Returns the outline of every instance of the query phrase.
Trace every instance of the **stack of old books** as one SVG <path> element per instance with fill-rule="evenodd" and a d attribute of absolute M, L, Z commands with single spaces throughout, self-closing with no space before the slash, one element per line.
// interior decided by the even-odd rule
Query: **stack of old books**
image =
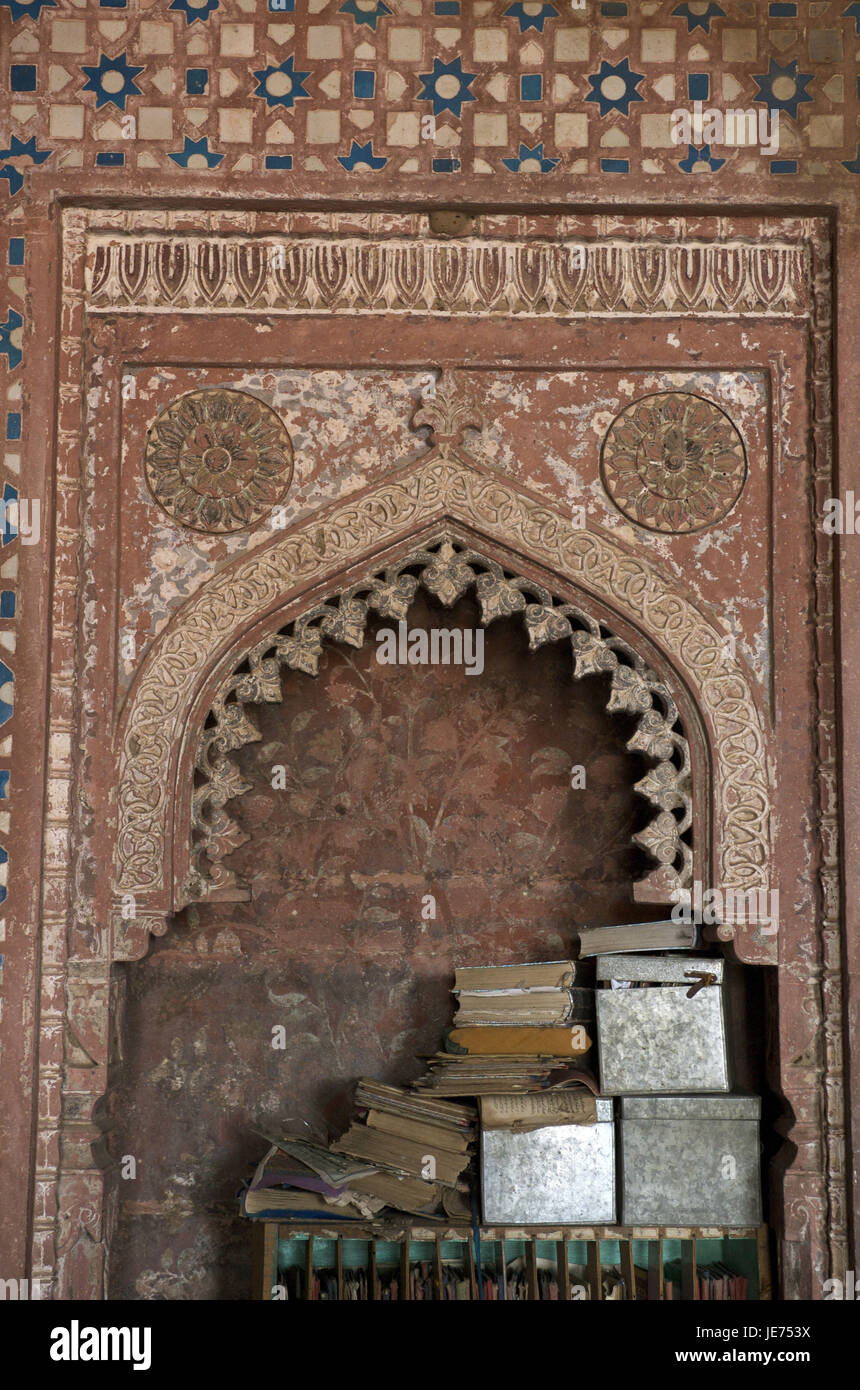
<path fill-rule="evenodd" d="M 538 1091 L 566 1080 L 592 1045 L 588 1030 L 594 1019 L 594 988 L 585 982 L 587 967 L 580 962 L 567 961 L 518 965 L 464 967 L 456 970 L 453 993 L 458 1007 L 454 1027 L 447 1032 L 445 1050 L 427 1059 L 427 1074 L 413 1084 L 417 1090 L 445 1096 L 501 1096 Z"/>
<path fill-rule="evenodd" d="M 406 1212 L 424 1214 L 438 1210 L 441 1204 L 449 1215 L 468 1215 L 467 1186 L 463 1175 L 470 1162 L 470 1148 L 476 1137 L 476 1111 L 470 1106 L 425 1098 L 406 1091 L 364 1079 L 357 1084 L 354 1104 L 364 1119 L 356 1118 L 342 1137 L 331 1146 L 333 1152 L 353 1160 L 372 1163 L 377 1171 L 353 1184 L 353 1192 Z"/>
<path fill-rule="evenodd" d="M 594 1016 L 594 992 L 587 963 L 570 961 L 459 968 L 455 976 L 456 1021 L 446 1034 L 443 1051 L 426 1060 L 426 1074 L 406 1090 L 365 1079 L 356 1083 L 356 1116 L 346 1133 L 328 1147 L 293 1138 L 273 1139 L 241 1201 L 245 1215 L 256 1217 L 370 1219 L 387 1207 L 411 1214 L 470 1218 L 472 1211 L 467 1173 L 478 1132 L 478 1112 L 471 1104 L 454 1103 L 446 1097 L 478 1099 L 482 1131 L 509 1130 L 520 1133 L 550 1127 L 596 1123 L 596 1082 L 581 1063 L 593 1043 L 588 1031 Z"/>
<path fill-rule="evenodd" d="M 291 1138 L 270 1140 L 270 1146 L 241 1201 L 244 1214 L 256 1217 L 370 1219 L 387 1207 L 419 1216 L 444 1212 L 451 1216 L 469 1216 L 468 1184 L 464 1177 L 477 1131 L 477 1112 L 470 1106 L 421 1097 L 409 1091 L 362 1079 L 354 1092 L 357 1116 L 341 1139 L 326 1147 Z"/>

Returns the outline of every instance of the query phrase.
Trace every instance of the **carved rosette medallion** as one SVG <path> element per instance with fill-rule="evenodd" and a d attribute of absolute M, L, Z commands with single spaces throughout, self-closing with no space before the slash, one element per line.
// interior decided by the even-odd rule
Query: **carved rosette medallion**
<path fill-rule="evenodd" d="M 152 495 L 169 517 L 187 528 L 212 533 L 226 533 L 241 530 L 264 518 L 284 496 L 292 478 L 293 452 L 290 437 L 279 416 L 269 406 L 252 395 L 232 389 L 220 388 L 189 392 L 171 403 L 149 427 L 145 453 L 145 475 Z"/>
<path fill-rule="evenodd" d="M 714 403 L 692 394 L 671 392 L 650 395 L 633 402 L 612 421 L 601 450 L 601 474 L 604 487 L 617 508 L 629 519 L 650 530 L 672 533 L 690 533 L 718 523 L 730 512 L 740 496 L 748 473 L 744 443 L 732 420 Z"/>

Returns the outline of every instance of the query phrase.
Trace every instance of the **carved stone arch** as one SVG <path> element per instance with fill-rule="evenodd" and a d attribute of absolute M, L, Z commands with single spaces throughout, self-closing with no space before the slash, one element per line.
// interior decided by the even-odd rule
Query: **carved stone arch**
<path fill-rule="evenodd" d="M 163 933 L 169 916 L 182 905 L 186 871 L 182 858 L 191 836 L 191 775 L 199 732 L 222 686 L 245 656 L 293 622 L 283 650 L 299 652 L 318 638 L 295 635 L 295 621 L 305 616 L 301 634 L 347 622 L 329 598 L 353 585 L 352 603 L 379 587 L 369 583 L 393 550 L 449 534 L 487 560 L 501 547 L 517 561 L 504 564 L 504 593 L 540 598 L 541 587 L 552 601 L 543 608 L 602 606 L 606 631 L 590 652 L 608 661 L 622 649 L 607 645 L 612 634 L 637 654 L 648 648 L 644 663 L 668 689 L 667 671 L 674 672 L 672 698 L 680 709 L 679 691 L 690 692 L 683 728 L 688 737 L 699 713 L 702 730 L 700 765 L 713 842 L 697 852 L 696 877 L 736 892 L 768 889 L 770 865 L 768 769 L 771 752 L 746 670 L 722 632 L 697 607 L 672 592 L 672 586 L 649 560 L 632 555 L 606 532 L 583 529 L 545 503 L 480 468 L 446 442 L 379 486 L 275 537 L 218 574 L 179 611 L 148 654 L 129 697 L 121 725 L 113 925 L 113 958 L 134 960 L 145 953 L 149 932 Z M 745 929 L 737 948 L 744 960 L 771 961 L 775 944 Z M 632 674 L 616 678 L 620 700 L 623 681 L 638 690 L 641 673 L 632 657 L 618 663 Z M 587 621 L 573 626 L 585 643 L 597 637 Z M 127 916 L 120 904 L 131 899 L 135 915 Z M 235 715 L 237 734 L 242 720 L 240 695 Z M 530 582 L 518 589 L 509 576 Z M 550 622 L 570 617 L 557 612 Z"/>
<path fill-rule="evenodd" d="M 692 828 L 694 824 L 690 748 L 672 692 L 635 649 L 583 606 L 559 598 L 534 578 L 508 571 L 496 560 L 447 529 L 410 548 L 395 561 L 373 569 L 322 602 L 315 603 L 253 645 L 220 686 L 196 741 L 193 766 L 198 779 L 192 795 L 190 860 L 178 906 L 212 897 L 233 898 L 238 884 L 222 861 L 247 838 L 225 809 L 227 803 L 250 789 L 230 754 L 261 737 L 250 706 L 282 701 L 282 670 L 316 676 L 326 639 L 361 649 L 370 615 L 403 622 L 420 586 L 448 607 L 474 589 L 483 627 L 502 617 L 521 614 L 532 651 L 548 642 L 570 640 L 574 679 L 595 675 L 609 676 L 607 711 L 636 715 L 639 724 L 626 746 L 654 762 L 634 789 L 653 806 L 653 819 L 632 838 L 659 866 L 633 888 L 636 899 L 674 903 L 690 893 L 693 874 Z"/>

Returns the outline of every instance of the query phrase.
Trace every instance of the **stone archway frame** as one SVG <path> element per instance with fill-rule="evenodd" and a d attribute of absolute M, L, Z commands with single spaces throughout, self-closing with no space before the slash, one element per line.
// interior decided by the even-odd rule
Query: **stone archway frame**
<path fill-rule="evenodd" d="M 632 838 L 660 867 L 633 887 L 637 900 L 678 901 L 691 895 L 694 852 L 684 837 L 694 826 L 690 750 L 671 691 L 630 645 L 582 607 L 559 599 L 534 579 L 515 574 L 447 529 L 411 547 L 393 563 L 377 566 L 321 603 L 314 603 L 280 628 L 271 630 L 246 653 L 237 668 L 220 685 L 196 741 L 193 767 L 201 779 L 192 794 L 190 866 L 185 875 L 183 846 L 177 842 L 176 877 L 182 884 L 178 907 L 213 896 L 233 895 L 235 876 L 221 861 L 248 838 L 225 810 L 226 803 L 251 789 L 229 754 L 261 736 L 248 705 L 282 701 L 282 668 L 316 676 L 326 639 L 361 649 L 372 609 L 381 617 L 403 622 L 420 586 L 449 607 L 474 588 L 483 627 L 514 613 L 521 614 L 532 651 L 546 643 L 568 639 L 572 649 L 575 679 L 602 674 L 611 677 L 607 710 L 639 716 L 638 727 L 626 746 L 656 763 L 633 788 L 658 811 L 650 823 Z"/>
<path fill-rule="evenodd" d="M 650 641 L 688 688 L 705 725 L 711 764 L 712 856 L 699 869 L 713 883 L 736 894 L 769 890 L 771 858 L 769 789 L 772 755 L 747 669 L 728 649 L 724 634 L 650 562 L 627 551 L 606 532 L 581 528 L 546 502 L 481 469 L 447 439 L 415 463 L 353 499 L 280 534 L 222 572 L 180 610 L 148 654 L 129 697 L 121 724 L 112 947 L 113 959 L 136 959 L 145 954 L 149 933 L 162 934 L 182 898 L 174 889 L 174 827 L 172 809 L 180 747 L 186 763 L 195 756 L 188 723 L 197 695 L 214 668 L 231 652 L 228 676 L 247 651 L 241 640 L 256 622 L 284 607 L 285 601 L 315 587 L 324 599 L 326 582 L 347 570 L 368 569 L 376 556 L 395 543 L 450 523 L 498 544 L 613 612 Z M 737 953 L 748 962 L 775 963 L 777 944 L 738 921 Z M 131 898 L 135 915 L 129 919 L 120 905 Z"/>

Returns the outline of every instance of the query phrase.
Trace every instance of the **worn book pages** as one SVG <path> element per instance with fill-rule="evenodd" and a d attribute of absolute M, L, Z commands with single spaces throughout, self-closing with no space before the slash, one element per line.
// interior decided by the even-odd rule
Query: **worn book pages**
<path fill-rule="evenodd" d="M 433 1152 L 440 1150 L 463 1156 L 467 1155 L 470 1138 L 470 1133 L 414 1120 L 382 1111 L 370 1110 L 366 1118 L 366 1124 L 369 1128 L 378 1130 L 392 1136 L 396 1139 L 405 1139 L 419 1144 Z"/>
<path fill-rule="evenodd" d="M 488 991 L 504 993 L 514 991 L 555 990 L 567 988 L 573 983 L 579 968 L 576 962 L 568 960 L 557 962 L 532 963 L 498 966 L 457 967 L 455 971 L 454 994 L 463 991 Z"/>
<path fill-rule="evenodd" d="M 423 1144 L 390 1135 L 365 1125 L 353 1123 L 350 1128 L 332 1147 L 336 1153 L 348 1155 L 352 1159 L 369 1160 L 374 1167 L 416 1178 L 425 1178 L 454 1186 L 460 1174 L 468 1164 L 468 1154 L 456 1154 L 432 1145 Z"/>
<path fill-rule="evenodd" d="M 696 947 L 698 939 L 698 928 L 694 923 L 678 922 L 667 920 L 603 927 L 583 927 L 579 929 L 580 957 L 584 959 L 603 954 L 671 950 L 690 950 Z"/>
<path fill-rule="evenodd" d="M 383 1084 L 364 1077 L 356 1084 L 355 1097 L 356 1106 L 370 1110 L 383 1111 L 454 1128 L 459 1131 L 473 1129 L 477 1119 L 475 1107 L 417 1096 L 414 1092 Z"/>
<path fill-rule="evenodd" d="M 357 1180 L 350 1192 L 351 1199 L 359 1205 L 368 1199 L 382 1205 L 417 1215 L 429 1214 L 437 1210 L 443 1195 L 455 1189 L 444 1189 L 438 1183 L 398 1176 L 387 1172 L 379 1172 L 372 1176 Z"/>
<path fill-rule="evenodd" d="M 595 1097 L 583 1087 L 582 1091 L 566 1091 L 482 1096 L 479 1102 L 482 1127 L 486 1129 L 506 1129 L 515 1132 L 527 1132 L 537 1129 L 560 1125 L 588 1125 L 597 1123 L 597 1105 Z"/>
<path fill-rule="evenodd" d="M 274 1149 L 280 1150 L 298 1160 L 318 1175 L 328 1187 L 335 1189 L 343 1189 L 351 1179 L 369 1174 L 376 1170 L 372 1164 L 359 1162 L 351 1158 L 339 1156 L 331 1150 L 304 1140 L 289 1137 L 275 1138 L 260 1131 L 256 1131 L 266 1137 Z"/>

